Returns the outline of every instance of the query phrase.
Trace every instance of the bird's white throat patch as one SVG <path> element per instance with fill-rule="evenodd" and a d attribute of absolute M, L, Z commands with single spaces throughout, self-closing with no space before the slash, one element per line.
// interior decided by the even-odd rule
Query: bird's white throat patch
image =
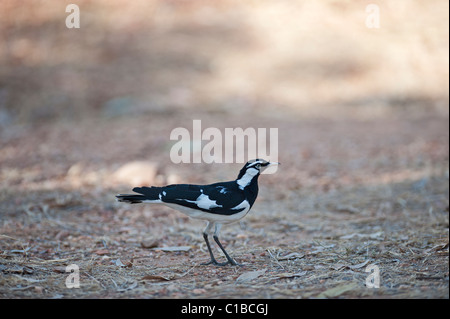
<path fill-rule="evenodd" d="M 238 184 L 240 189 L 242 190 L 247 186 L 250 184 L 254 177 L 258 175 L 259 172 L 260 171 L 254 168 L 249 168 L 244 175 L 239 179 L 237 181 Z"/>

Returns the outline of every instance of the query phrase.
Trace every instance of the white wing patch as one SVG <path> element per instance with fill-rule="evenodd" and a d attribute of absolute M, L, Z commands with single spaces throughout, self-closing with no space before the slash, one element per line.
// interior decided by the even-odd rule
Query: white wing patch
<path fill-rule="evenodd" d="M 196 204 L 199 208 L 210 210 L 209 209 L 220 207 L 224 207 L 222 205 L 218 205 L 216 201 L 211 200 L 208 196 L 202 193 L 195 201 L 193 201 L 182 199 L 178 199 L 184 201 Z"/>

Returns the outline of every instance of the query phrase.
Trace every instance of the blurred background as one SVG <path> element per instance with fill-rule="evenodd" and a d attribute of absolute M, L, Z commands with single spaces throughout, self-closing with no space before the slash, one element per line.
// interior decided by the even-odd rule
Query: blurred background
<path fill-rule="evenodd" d="M 0 4 L 0 124 L 4 126 L 12 123 L 79 119 L 90 117 L 177 111 L 181 109 L 218 111 L 228 113 L 265 109 L 300 112 L 304 115 L 323 116 L 337 115 L 350 105 L 376 113 L 387 107 L 419 106 L 428 109 L 440 108 L 448 113 L 449 60 L 448 55 L 448 0 L 418 1 L 246 1 L 220 0 L 216 1 L 194 0 L 95 0 L 60 1 L 54 0 L 2 0 Z M 78 4 L 81 12 L 81 29 L 66 29 L 66 6 L 71 3 Z M 366 24 L 369 14 L 365 9 L 371 2 L 379 6 L 380 28 L 369 28 Z"/>
<path fill-rule="evenodd" d="M 65 9 L 72 1 L 40 0 L 1 0 L 0 5 L 0 92 L 1 176 L 4 189 L 16 188 L 22 191 L 31 187 L 61 189 L 61 184 L 114 186 L 109 177 L 117 173 L 120 181 L 131 184 L 137 180 L 127 176 L 138 175 L 141 163 L 124 172 L 119 168 L 133 161 L 154 162 L 140 169 L 150 171 L 151 178 L 137 181 L 158 184 L 178 181 L 180 172 L 193 182 L 204 182 L 207 176 L 196 172 L 211 172 L 211 179 L 225 178 L 239 168 L 229 165 L 221 170 L 213 170 L 211 165 L 175 165 L 169 161 L 169 152 L 174 142 L 168 139 L 173 128 L 182 127 L 192 131 L 192 119 L 202 119 L 202 129 L 213 126 L 222 130 L 227 127 L 279 128 L 279 160 L 285 163 L 287 171 L 276 178 L 284 180 L 295 189 L 301 185 L 317 185 L 317 175 L 331 183 L 378 182 L 382 171 L 388 181 L 394 176 L 418 178 L 439 172 L 448 175 L 449 54 L 448 1 L 325 1 L 145 0 L 75 0 L 80 10 L 80 28 L 67 29 L 66 20 L 71 13 Z"/>

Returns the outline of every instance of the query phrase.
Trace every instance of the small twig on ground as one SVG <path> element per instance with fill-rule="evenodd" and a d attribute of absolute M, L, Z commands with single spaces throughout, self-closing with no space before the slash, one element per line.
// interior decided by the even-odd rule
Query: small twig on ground
<path fill-rule="evenodd" d="M 267 249 L 268 252 L 271 258 L 284 270 L 284 267 L 274 255 L 273 257 L 272 251 L 271 253 L 270 249 Z"/>

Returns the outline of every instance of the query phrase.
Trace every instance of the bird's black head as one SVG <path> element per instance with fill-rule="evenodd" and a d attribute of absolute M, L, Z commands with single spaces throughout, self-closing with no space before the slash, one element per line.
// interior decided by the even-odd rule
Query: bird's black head
<path fill-rule="evenodd" d="M 238 179 L 242 178 L 242 177 L 248 173 L 253 176 L 259 175 L 264 170 L 271 165 L 275 165 L 280 163 L 273 162 L 269 162 L 262 159 L 254 159 L 256 160 L 251 160 L 247 162 L 241 170 L 239 174 Z"/>

